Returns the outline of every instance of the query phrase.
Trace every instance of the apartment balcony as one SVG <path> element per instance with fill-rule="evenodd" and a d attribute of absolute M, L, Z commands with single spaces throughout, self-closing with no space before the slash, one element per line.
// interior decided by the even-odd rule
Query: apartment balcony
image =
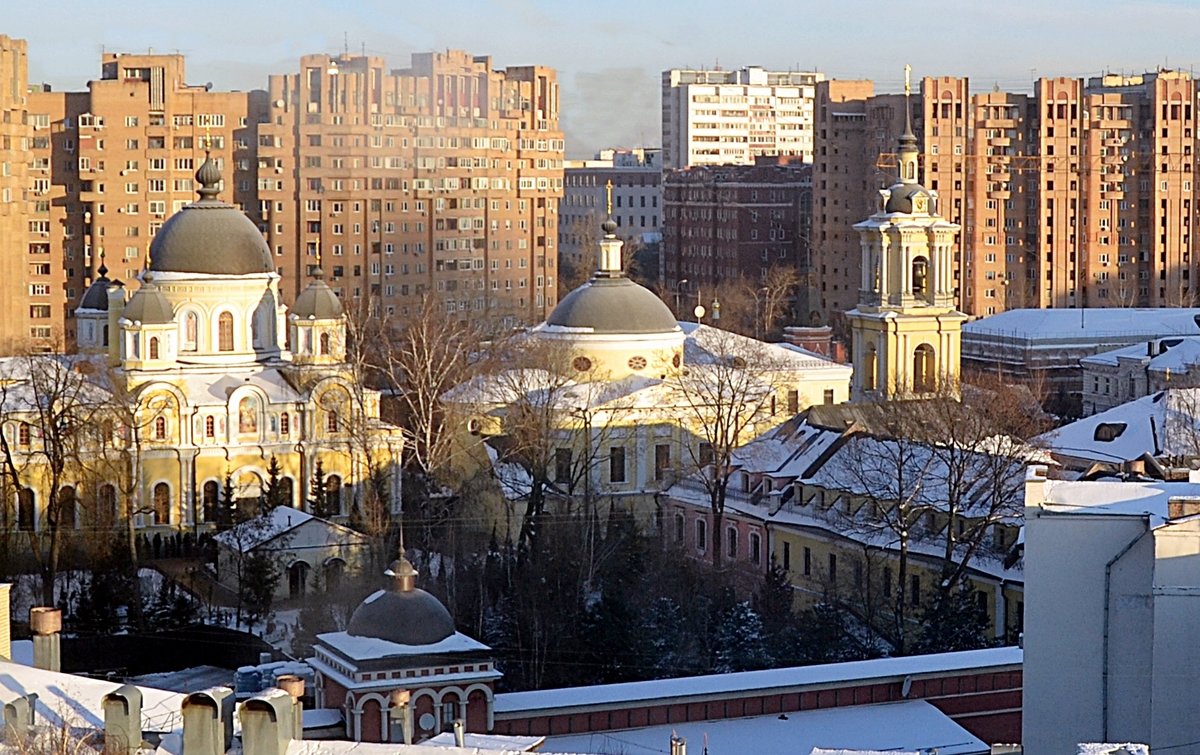
<path fill-rule="evenodd" d="M 1006 200 L 1011 198 L 1011 190 L 989 190 L 987 193 L 987 197 L 993 199 L 1001 199 Z"/>
<path fill-rule="evenodd" d="M 988 144 L 992 146 L 1005 147 L 1011 146 L 1012 140 L 1010 137 L 1004 136 L 1002 137 L 994 137 L 988 140 Z"/>

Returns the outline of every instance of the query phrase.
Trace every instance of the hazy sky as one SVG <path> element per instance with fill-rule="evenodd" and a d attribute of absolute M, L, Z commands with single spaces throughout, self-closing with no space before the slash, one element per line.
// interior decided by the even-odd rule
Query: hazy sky
<path fill-rule="evenodd" d="M 492 56 L 495 67 L 540 63 L 557 68 L 563 95 L 563 123 L 570 156 L 583 156 L 602 146 L 660 143 L 659 80 L 665 68 L 760 65 L 772 69 L 815 69 L 832 78 L 872 78 L 880 92 L 899 90 L 904 62 L 913 65 L 914 75 L 970 75 L 973 89 L 1027 90 L 1033 78 L 1044 75 L 1084 76 L 1107 70 L 1141 71 L 1167 65 L 1189 69 L 1200 62 L 1195 35 L 1200 26 L 1200 0 L 1121 2 L 1113 0 L 898 0 L 886 3 L 863 0 L 483 0 L 156 0 L 0 0 L 0 32 L 29 40 L 31 82 L 49 82 L 57 89 L 84 89 L 88 79 L 98 76 L 100 50 L 180 52 L 187 56 L 189 83 L 212 82 L 221 89 L 261 89 L 268 73 L 292 72 L 301 54 L 349 50 L 385 56 L 392 66 L 405 67 L 410 53 L 451 47 Z"/>

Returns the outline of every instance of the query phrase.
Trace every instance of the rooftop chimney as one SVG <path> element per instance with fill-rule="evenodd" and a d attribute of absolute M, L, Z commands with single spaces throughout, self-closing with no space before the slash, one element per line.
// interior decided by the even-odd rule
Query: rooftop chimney
<path fill-rule="evenodd" d="M 33 633 L 34 667 L 57 672 L 61 670 L 60 634 L 62 626 L 62 613 L 60 609 L 49 607 L 36 607 L 30 609 L 29 627 Z"/>
<path fill-rule="evenodd" d="M 455 741 L 455 746 L 461 748 L 465 748 L 465 721 L 461 718 L 455 718 L 453 722 L 453 729 Z"/>
<path fill-rule="evenodd" d="M 670 755 L 686 755 L 686 740 L 674 734 L 672 734 L 670 741 Z"/>
<path fill-rule="evenodd" d="M 291 674 L 276 677 L 276 686 L 289 694 L 293 700 L 293 738 L 298 740 L 303 739 L 303 705 L 302 700 L 305 690 L 305 681 L 302 677 Z"/>
<path fill-rule="evenodd" d="M 1185 517 L 1189 517 L 1200 513 L 1200 497 L 1190 496 L 1171 496 L 1168 500 L 1168 519 L 1177 519 Z"/>
<path fill-rule="evenodd" d="M 13 698 L 4 704 L 4 741 L 11 745 L 23 746 L 33 724 L 38 695 L 34 692 L 26 695 Z"/>
<path fill-rule="evenodd" d="M 286 755 L 289 745 L 292 741 L 294 728 L 293 715 L 295 703 L 291 695 L 281 689 L 270 689 L 242 703 L 238 713 L 241 720 L 243 755 Z"/>
<path fill-rule="evenodd" d="M 143 746 L 142 717 L 142 693 L 136 686 L 124 685 L 103 697 L 105 755 L 135 755 Z"/>
<path fill-rule="evenodd" d="M 182 702 L 183 730 L 183 755 L 223 755 L 233 744 L 233 720 L 235 700 L 233 690 L 227 687 L 214 687 L 209 689 L 187 695 Z"/>
<path fill-rule="evenodd" d="M 12 656 L 11 643 L 11 614 L 10 601 L 11 583 L 0 583 L 0 658 L 11 660 Z"/>

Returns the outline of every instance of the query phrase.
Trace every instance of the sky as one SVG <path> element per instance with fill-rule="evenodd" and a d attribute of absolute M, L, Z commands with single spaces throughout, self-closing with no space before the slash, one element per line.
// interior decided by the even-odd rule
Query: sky
<path fill-rule="evenodd" d="M 878 91 L 900 91 L 905 63 L 913 65 L 913 75 L 967 75 L 973 90 L 1029 91 L 1034 78 L 1045 76 L 1086 76 L 1108 71 L 1140 72 L 1164 67 L 1200 70 L 1200 49 L 1195 44 L 1195 30 L 1200 27 L 1200 0 L 1117 1 L 1111 0 L 905 0 L 894 2 L 859 0 L 323 0 L 55 0 L 0 0 L 0 33 L 28 40 L 30 82 L 45 82 L 60 90 L 80 90 L 98 74 L 101 51 L 185 53 L 189 83 L 212 83 L 221 90 L 265 88 L 267 74 L 293 72 L 302 54 L 348 50 L 383 56 L 395 67 L 406 67 L 410 53 L 454 48 L 492 57 L 494 67 L 535 64 L 557 68 L 562 95 L 562 121 L 569 157 L 587 157 L 602 146 L 657 146 L 660 141 L 660 79 L 663 69 L 759 66 L 775 70 L 819 70 L 831 78 L 870 78 Z"/>

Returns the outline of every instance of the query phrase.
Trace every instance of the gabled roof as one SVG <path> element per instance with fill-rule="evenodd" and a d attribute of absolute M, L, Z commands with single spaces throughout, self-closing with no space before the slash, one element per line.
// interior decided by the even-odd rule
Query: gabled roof
<path fill-rule="evenodd" d="M 327 528 L 351 537 L 362 538 L 361 534 L 352 529 L 289 506 L 278 506 L 264 515 L 241 523 L 215 536 L 218 543 L 242 553 L 248 552 L 293 531 L 306 524 L 314 521 Z"/>
<path fill-rule="evenodd" d="M 1058 457 L 1101 462 L 1121 462 L 1137 459 L 1148 453 L 1153 457 L 1186 458 L 1200 456 L 1200 388 L 1176 388 L 1142 397 L 1068 424 L 1039 436 L 1036 441 Z"/>

